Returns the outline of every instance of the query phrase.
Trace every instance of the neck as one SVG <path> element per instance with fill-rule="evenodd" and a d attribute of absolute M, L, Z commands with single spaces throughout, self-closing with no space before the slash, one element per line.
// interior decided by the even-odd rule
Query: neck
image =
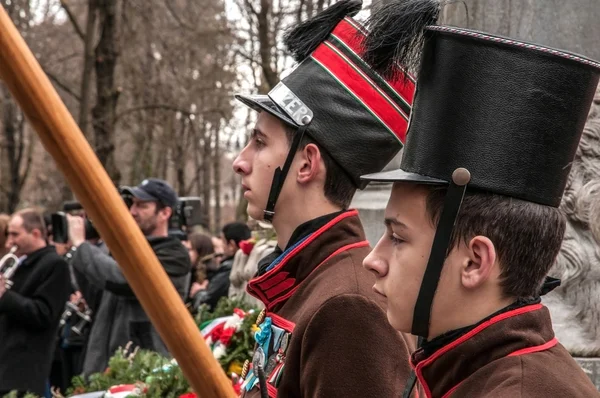
<path fill-rule="evenodd" d="M 488 297 L 472 298 L 468 298 L 463 301 L 464 305 L 456 305 L 457 310 L 450 314 L 446 312 L 443 317 L 439 316 L 436 318 L 445 320 L 437 325 L 432 323 L 429 334 L 428 341 L 450 331 L 459 329 L 476 324 L 487 317 L 503 309 L 516 301 L 516 298 L 503 298 L 499 295 L 492 297 Z M 461 308 L 469 308 L 468 312 L 461 310 Z"/>
<path fill-rule="evenodd" d="M 28 255 L 29 255 L 34 252 L 47 246 L 46 242 L 43 240 L 42 240 L 32 243 L 32 245 L 28 253 L 25 254 Z"/>
<path fill-rule="evenodd" d="M 162 226 L 158 226 L 147 236 L 150 237 L 167 237 L 168 235 L 168 226 L 166 225 L 160 225 Z"/>
<path fill-rule="evenodd" d="M 302 203 L 297 203 L 290 206 L 278 206 L 285 210 L 276 209 L 276 214 L 273 220 L 273 227 L 277 234 L 278 247 L 284 250 L 287 246 L 289 241 L 294 231 L 301 225 L 306 222 L 325 215 L 342 210 L 341 208 L 332 204 L 323 197 L 321 200 L 312 200 L 312 204 L 307 201 L 302 201 Z"/>

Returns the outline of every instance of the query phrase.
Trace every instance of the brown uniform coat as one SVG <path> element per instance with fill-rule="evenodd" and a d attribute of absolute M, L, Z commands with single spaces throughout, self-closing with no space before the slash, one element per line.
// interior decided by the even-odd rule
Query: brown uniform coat
<path fill-rule="evenodd" d="M 421 348 L 413 354 L 412 361 L 427 397 L 497 397 L 502 398 L 537 397 L 541 398 L 560 397 L 595 397 L 600 395 L 590 380 L 561 344 L 555 338 L 548 310 L 542 304 L 534 303 L 501 313 L 481 323 L 471 330 L 427 355 Z"/>
<path fill-rule="evenodd" d="M 383 303 L 372 290 L 374 279 L 361 265 L 370 248 L 356 210 L 342 213 L 299 244 L 271 270 L 249 282 L 248 292 L 263 301 L 266 307 L 268 320 L 261 325 L 272 322 L 270 343 L 264 343 L 267 358 L 266 367 L 269 396 L 319 398 L 351 397 L 370 398 L 394 397 L 400 395 L 410 373 L 409 356 L 414 346 L 412 338 L 405 338 L 389 325 Z M 245 379 L 249 386 L 245 398 L 260 397 L 258 382 L 251 388 L 252 373 Z"/>

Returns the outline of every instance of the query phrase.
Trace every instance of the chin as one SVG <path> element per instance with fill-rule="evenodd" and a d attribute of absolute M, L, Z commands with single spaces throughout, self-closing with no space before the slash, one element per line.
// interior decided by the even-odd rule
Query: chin
<path fill-rule="evenodd" d="M 404 317 L 398 317 L 393 314 L 388 307 L 387 316 L 388 322 L 394 329 L 398 331 L 407 333 L 411 333 L 412 327 L 410 320 L 404 319 Z"/>
<path fill-rule="evenodd" d="M 248 203 L 247 210 L 248 215 L 252 218 L 256 220 L 263 220 L 264 216 L 263 211 L 263 209 L 256 206 L 250 203 Z"/>

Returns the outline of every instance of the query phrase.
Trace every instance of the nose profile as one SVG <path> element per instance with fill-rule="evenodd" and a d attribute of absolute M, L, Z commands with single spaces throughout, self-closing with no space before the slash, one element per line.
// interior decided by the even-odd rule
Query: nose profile
<path fill-rule="evenodd" d="M 249 163 L 244 159 L 244 155 L 246 150 L 246 148 L 244 148 L 235 159 L 233 162 L 232 166 L 235 173 L 240 175 L 244 175 L 249 174 L 250 170 Z"/>
<path fill-rule="evenodd" d="M 380 244 L 378 243 L 366 257 L 363 261 L 363 267 L 369 271 L 375 274 L 379 278 L 383 277 L 387 275 L 388 269 L 387 263 L 379 253 L 380 249 Z"/>

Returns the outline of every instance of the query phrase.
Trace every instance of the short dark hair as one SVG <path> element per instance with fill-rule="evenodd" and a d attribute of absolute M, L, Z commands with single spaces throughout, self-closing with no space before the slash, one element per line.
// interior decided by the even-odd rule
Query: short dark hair
<path fill-rule="evenodd" d="M 188 239 L 190 243 L 192 248 L 198 253 L 199 260 L 208 255 L 214 254 L 214 246 L 212 240 L 210 236 L 200 232 L 194 232 L 189 235 Z"/>
<path fill-rule="evenodd" d="M 357 188 L 348 174 L 331 156 L 329 153 L 308 134 L 305 134 L 298 148 L 302 150 L 309 144 L 315 144 L 319 149 L 325 165 L 326 173 L 324 188 L 324 196 L 333 204 L 343 209 L 348 209 L 356 192 Z M 290 146 L 297 129 L 291 126 L 286 126 L 286 135 Z"/>
<path fill-rule="evenodd" d="M 37 229 L 40 231 L 42 240 L 47 238 L 47 229 L 42 212 L 36 209 L 32 208 L 27 208 L 17 212 L 12 216 L 19 216 L 22 220 L 22 225 L 25 230 L 30 233 L 35 229 Z"/>
<path fill-rule="evenodd" d="M 249 239 L 251 237 L 251 233 L 249 227 L 245 223 L 239 222 L 234 222 L 227 224 L 222 228 L 222 232 L 227 242 L 232 240 L 239 246 L 240 241 Z"/>
<path fill-rule="evenodd" d="M 466 192 L 454 229 L 450 248 L 454 248 L 462 240 L 466 245 L 470 239 L 478 235 L 486 236 L 493 242 L 501 268 L 501 284 L 505 297 L 526 298 L 538 296 L 542 285 L 559 252 L 566 227 L 566 218 L 560 209 L 518 199 L 485 192 Z M 431 187 L 426 200 L 427 211 L 434 226 L 439 222 L 447 188 Z"/>

